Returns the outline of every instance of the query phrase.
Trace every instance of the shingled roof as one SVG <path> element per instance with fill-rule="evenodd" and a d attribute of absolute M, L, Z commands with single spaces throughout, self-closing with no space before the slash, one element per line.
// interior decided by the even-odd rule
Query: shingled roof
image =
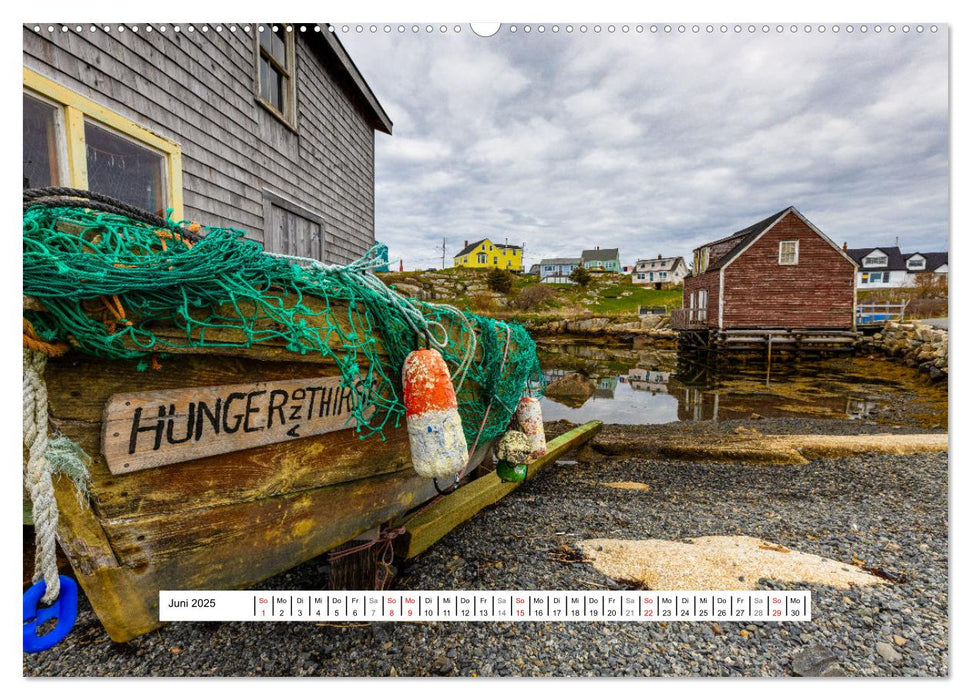
<path fill-rule="evenodd" d="M 540 261 L 539 265 L 543 266 L 550 265 L 566 265 L 570 264 L 574 265 L 578 265 L 582 262 L 581 258 L 547 258 Z"/>
<path fill-rule="evenodd" d="M 848 249 L 847 253 L 860 264 L 860 268 L 864 271 L 870 269 L 877 270 L 896 271 L 901 270 L 912 272 L 931 271 L 948 264 L 948 252 L 934 252 L 926 253 L 922 252 L 902 253 L 898 246 L 872 246 L 865 248 Z M 887 255 L 889 263 L 885 266 L 866 268 L 863 264 L 864 259 L 878 249 Z M 915 255 L 921 255 L 926 261 L 925 270 L 914 270 L 907 267 L 907 260 Z"/>
<path fill-rule="evenodd" d="M 674 257 L 662 258 L 647 258 L 637 260 L 634 266 L 635 269 L 643 264 L 652 263 L 658 264 L 659 266 L 652 269 L 659 271 L 669 271 L 675 269 L 677 266 L 679 261 L 683 261 L 682 256 L 672 256 Z"/>
<path fill-rule="evenodd" d="M 874 269 L 890 271 L 899 270 L 906 270 L 906 259 L 908 256 L 903 255 L 898 246 L 873 246 L 866 248 L 848 249 L 846 253 L 859 264 L 861 270 Z M 869 268 L 864 266 L 863 259 L 878 249 L 887 255 L 888 260 L 888 264 L 884 266 Z"/>
<path fill-rule="evenodd" d="M 798 217 L 811 229 L 850 262 L 857 264 L 848 253 L 840 248 L 801 214 L 794 206 L 790 206 L 748 227 L 723 238 L 710 242 L 696 248 L 695 251 L 705 248 L 711 248 L 709 263 L 705 271 L 718 270 L 726 266 L 751 244 L 786 214 L 791 213 Z"/>
<path fill-rule="evenodd" d="M 935 252 L 933 253 L 920 253 L 927 261 L 926 270 L 934 270 L 944 265 L 948 264 L 948 252 Z"/>
<path fill-rule="evenodd" d="M 715 260 L 709 260 L 708 270 L 718 269 L 733 258 L 735 254 L 744 248 L 767 229 L 782 216 L 795 208 L 791 206 L 752 225 L 721 239 L 706 244 L 699 247 L 713 246 L 731 242 L 735 244 Z"/>
<path fill-rule="evenodd" d="M 489 238 L 483 238 L 466 245 L 463 249 L 454 255 L 453 257 L 460 257 L 466 255 Z M 504 249 L 520 249 L 521 246 L 507 244 L 493 243 L 492 244 L 495 248 Z"/>
<path fill-rule="evenodd" d="M 609 261 L 617 259 L 619 256 L 619 248 L 614 248 L 612 249 L 599 249 L 583 250 L 581 256 L 582 261 Z"/>

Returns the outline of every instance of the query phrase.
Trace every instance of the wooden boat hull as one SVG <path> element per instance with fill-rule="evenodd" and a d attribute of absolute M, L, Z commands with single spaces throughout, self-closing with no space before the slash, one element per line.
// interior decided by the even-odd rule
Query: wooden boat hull
<path fill-rule="evenodd" d="M 59 539 L 92 606 L 114 641 L 125 641 L 158 627 L 158 591 L 172 589 L 223 589 L 249 586 L 330 550 L 364 532 L 403 515 L 436 495 L 435 484 L 412 470 L 406 430 L 403 424 L 362 441 L 352 428 L 120 475 L 111 474 L 101 453 L 102 412 L 110 397 L 119 393 L 291 379 L 334 374 L 333 366 L 307 360 L 281 362 L 279 353 L 257 349 L 242 351 L 235 356 L 213 354 L 211 349 L 205 353 L 185 354 L 163 360 L 163 370 L 138 372 L 133 363 L 102 360 L 76 354 L 50 360 L 45 376 L 52 423 L 93 457 L 87 501 L 79 502 L 73 483 L 61 476 L 54 480 L 60 513 Z M 481 459 L 487 450 L 481 446 L 475 459 Z"/>

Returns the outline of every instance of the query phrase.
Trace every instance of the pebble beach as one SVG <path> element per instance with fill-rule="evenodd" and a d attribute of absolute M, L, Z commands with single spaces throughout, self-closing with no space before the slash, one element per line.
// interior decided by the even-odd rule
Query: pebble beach
<path fill-rule="evenodd" d="M 68 639 L 53 651 L 24 656 L 24 674 L 34 676 L 583 676 L 948 676 L 948 463 L 946 453 L 907 455 L 867 454 L 786 466 L 636 458 L 605 458 L 588 451 L 568 457 L 456 529 L 422 555 L 400 566 L 395 589 L 507 589 L 613 590 L 637 587 L 630 581 L 612 579 L 594 568 L 578 543 L 593 539 L 686 541 L 711 536 L 743 536 L 861 568 L 880 579 L 878 585 L 845 588 L 763 578 L 739 583 L 747 589 L 809 588 L 813 595 L 813 620 L 799 623 L 672 622 L 668 623 L 395 623 L 344 625 L 313 623 L 174 623 L 124 644 L 112 643 L 83 599 L 78 624 Z M 327 588 L 328 564 L 323 556 L 263 583 L 264 590 L 318 590 Z M 760 422 L 760 430 L 778 432 L 835 431 L 837 422 Z M 740 426 L 708 424 L 708 430 L 732 431 Z M 551 436 L 566 426 L 547 425 Z"/>

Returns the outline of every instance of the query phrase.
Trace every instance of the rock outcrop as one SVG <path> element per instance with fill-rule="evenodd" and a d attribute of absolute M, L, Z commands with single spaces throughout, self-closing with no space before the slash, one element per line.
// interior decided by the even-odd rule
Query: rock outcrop
<path fill-rule="evenodd" d="M 531 322 L 527 320 L 524 324 L 530 331 L 539 334 L 562 334 L 592 336 L 615 335 L 663 337 L 677 338 L 677 332 L 667 328 L 668 317 L 664 315 L 644 315 L 640 319 L 632 321 L 615 321 L 608 317 L 592 317 L 569 319 L 556 319 Z"/>
<path fill-rule="evenodd" d="M 888 322 L 880 333 L 861 339 L 861 349 L 865 351 L 869 349 L 877 350 L 899 360 L 908 366 L 917 367 L 936 380 L 946 380 L 948 376 L 948 331 L 931 327 L 918 321 L 904 323 Z"/>
<path fill-rule="evenodd" d="M 572 372 L 549 383 L 545 391 L 546 396 L 565 404 L 577 407 L 586 402 L 593 394 L 596 388 L 594 382 L 589 378 L 577 372 Z"/>

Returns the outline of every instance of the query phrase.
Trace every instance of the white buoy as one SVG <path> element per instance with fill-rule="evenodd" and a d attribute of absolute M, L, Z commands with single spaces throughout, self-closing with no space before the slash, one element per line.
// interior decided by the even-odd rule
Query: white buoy
<path fill-rule="evenodd" d="M 537 398 L 524 396 L 519 403 L 517 408 L 516 417 L 522 431 L 528 438 L 530 442 L 530 460 L 534 460 L 546 454 L 547 449 L 546 444 L 545 434 L 540 402 Z"/>
<path fill-rule="evenodd" d="M 439 479 L 454 477 L 468 464 L 468 449 L 457 407 L 457 401 L 447 364 L 436 349 L 418 349 L 409 354 L 403 365 L 402 378 L 406 419 L 413 465 L 417 473 L 423 477 Z"/>

